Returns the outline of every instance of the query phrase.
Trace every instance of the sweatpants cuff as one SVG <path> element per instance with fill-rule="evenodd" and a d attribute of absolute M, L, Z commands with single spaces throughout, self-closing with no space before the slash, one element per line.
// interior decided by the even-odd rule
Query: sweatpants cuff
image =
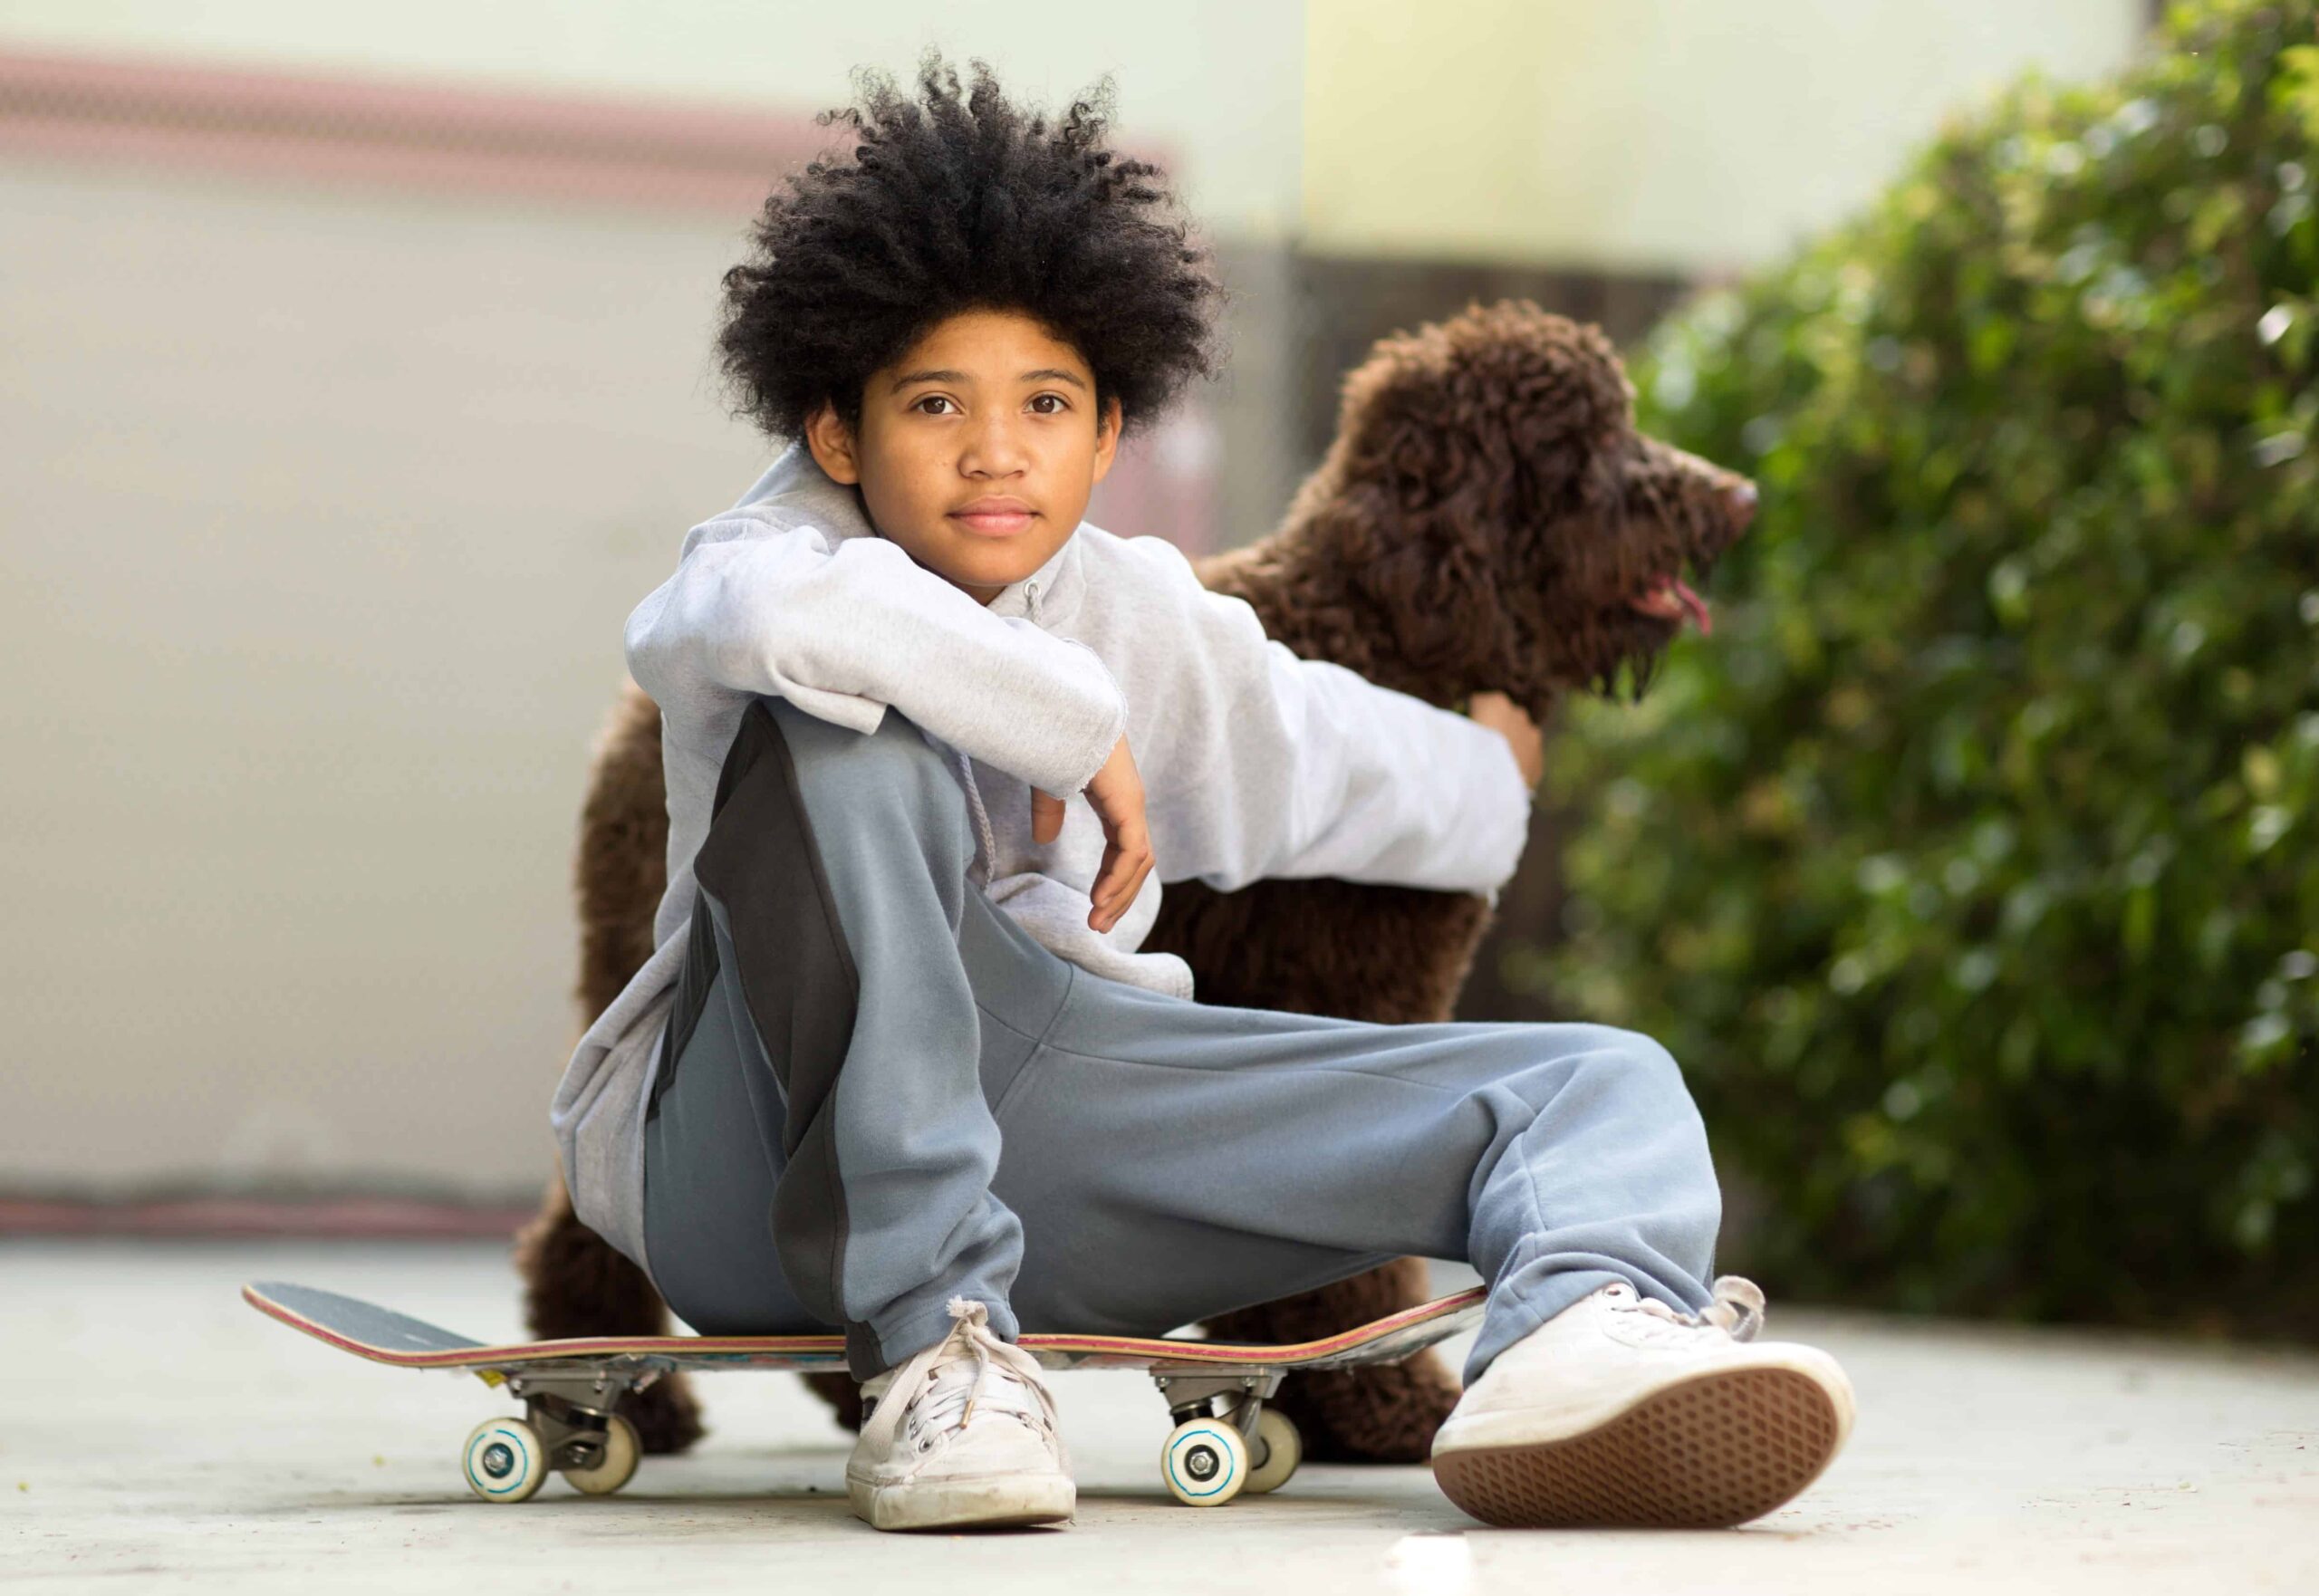
<path fill-rule="evenodd" d="M 955 1322 L 947 1307 L 953 1292 L 930 1306 L 907 1313 L 882 1327 L 859 1323 L 850 1327 L 847 1341 L 850 1371 L 856 1381 L 864 1381 L 946 1339 Z M 1003 1340 L 1012 1342 L 1019 1336 L 1019 1326 L 1011 1306 L 1005 1301 L 984 1297 L 971 1299 L 983 1302 L 987 1310 L 989 1329 Z"/>
<path fill-rule="evenodd" d="M 1484 1322 L 1461 1373 L 1461 1384 L 1469 1387 L 1477 1381 L 1497 1354 L 1592 1293 L 1616 1283 L 1634 1284 L 1627 1274 L 1598 1267 L 1579 1267 L 1531 1276 L 1519 1292 L 1496 1290 L 1487 1302 Z"/>

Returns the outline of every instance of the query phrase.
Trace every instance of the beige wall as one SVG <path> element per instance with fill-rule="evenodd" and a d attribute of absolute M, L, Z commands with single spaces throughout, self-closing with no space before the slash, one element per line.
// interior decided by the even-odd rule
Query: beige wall
<path fill-rule="evenodd" d="M 739 250 L 738 226 L 676 216 L 4 162 L 0 181 L 11 243 L 0 290 L 0 996 L 12 1062 L 0 1075 L 0 1187 L 190 1178 L 445 1180 L 483 1190 L 527 1185 L 550 1165 L 544 1104 L 573 1037 L 568 856 L 592 734 L 622 678 L 621 620 L 669 569 L 685 528 L 729 504 L 763 467 L 768 446 L 723 411 L 708 359 L 717 274 Z M 1139 458 L 1103 483 L 1089 518 L 1110 524 L 1119 486 L 1154 469 Z M 1138 452 L 1198 450 L 1198 428 L 1154 433 Z"/>
<path fill-rule="evenodd" d="M 1312 0 L 1308 9 L 1303 233 L 1307 247 L 1333 254 L 1502 261 L 1633 271 L 1709 271 L 1756 263 L 1865 198 L 1942 115 L 2032 62 L 2072 78 L 2105 72 L 2127 58 L 2142 28 L 2146 0 Z"/>
<path fill-rule="evenodd" d="M 1168 150 L 1172 172 L 1195 210 L 1224 236 L 1245 240 L 1277 240 L 1295 225 L 1304 16 L 1300 0 L 1171 0 L 1162 8 L 1083 4 L 1081 0 L 885 0 L 852 5 L 798 0 L 399 0 L 391 4 L 321 4 L 307 0 L 14 0 L 0 10 L 0 44 L 454 81 L 530 90 L 556 87 L 622 96 L 688 99 L 807 112 L 852 100 L 846 73 L 859 62 L 907 77 L 924 43 L 939 43 L 954 62 L 982 56 L 1010 91 L 1056 105 L 1107 71 L 1116 72 L 1120 122 L 1132 136 Z"/>
<path fill-rule="evenodd" d="M 12 218 L 9 269 L 0 274 L 0 436 L 9 438 L 0 533 L 0 671 L 8 681 L 0 955 L 12 1051 L 0 1122 L 0 1174 L 12 1183 L 166 1175 L 436 1177 L 500 1188 L 545 1167 L 544 1099 L 571 1034 L 566 854 L 591 727 L 621 678 L 619 621 L 666 567 L 684 527 L 746 486 L 762 451 L 717 411 L 703 380 L 707 293 L 731 245 L 717 227 L 582 215 L 3 167 L 0 211 Z"/>

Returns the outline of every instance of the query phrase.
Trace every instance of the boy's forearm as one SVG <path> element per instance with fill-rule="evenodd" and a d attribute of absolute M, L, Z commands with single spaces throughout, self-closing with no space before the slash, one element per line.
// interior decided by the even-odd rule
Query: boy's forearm
<path fill-rule="evenodd" d="M 1512 745 L 1502 733 L 1457 712 L 1363 681 L 1381 714 L 1373 749 L 1380 784 L 1391 785 L 1405 796 L 1400 811 L 1412 817 L 1404 832 L 1381 848 L 1377 873 L 1367 878 L 1437 890 L 1495 893 L 1516 872 L 1529 831 L 1535 796 Z"/>
<path fill-rule="evenodd" d="M 1103 765 L 1125 731 L 1125 697 L 1099 656 L 1083 644 L 1040 631 L 1025 622 L 1024 642 L 1036 651 L 1023 658 L 995 652 L 980 668 L 960 668 L 957 660 L 928 661 L 919 674 L 902 674 L 891 684 L 891 703 L 916 724 L 984 764 L 1061 797 L 1080 792 Z"/>
<path fill-rule="evenodd" d="M 689 545 L 678 572 L 632 613 L 625 635 L 630 673 L 666 710 L 736 693 L 779 695 L 815 716 L 866 732 L 875 728 L 888 706 L 968 755 L 1056 793 L 1075 793 L 1101 767 L 1123 730 L 1126 708 L 1120 687 L 1093 650 L 1019 619 L 1001 617 L 912 563 L 898 547 L 857 538 L 828 552 L 800 531 L 755 535 L 745 531 Z"/>
<path fill-rule="evenodd" d="M 1277 644 L 1267 644 L 1272 687 L 1250 695 L 1213 762 L 1232 772 L 1230 800 L 1199 797 L 1214 816 L 1202 829 L 1224 890 L 1264 876 L 1336 879 L 1444 890 L 1491 892 L 1512 875 L 1527 836 L 1532 795 L 1506 739 L 1461 716 L 1374 684 L 1341 665 L 1299 659 Z M 1255 816 L 1278 815 L 1257 830 Z"/>

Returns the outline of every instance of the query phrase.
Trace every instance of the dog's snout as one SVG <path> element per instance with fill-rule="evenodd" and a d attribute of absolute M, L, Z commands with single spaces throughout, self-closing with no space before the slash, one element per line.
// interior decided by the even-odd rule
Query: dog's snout
<path fill-rule="evenodd" d="M 1726 491 L 1734 537 L 1744 532 L 1751 523 L 1756 511 L 1758 495 L 1756 487 L 1750 482 L 1743 482 Z"/>

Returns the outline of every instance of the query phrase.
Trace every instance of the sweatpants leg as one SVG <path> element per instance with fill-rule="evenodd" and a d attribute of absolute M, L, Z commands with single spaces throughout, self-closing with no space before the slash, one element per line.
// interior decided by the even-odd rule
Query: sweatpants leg
<path fill-rule="evenodd" d="M 983 1087 L 1028 1059 L 1028 1042 L 1059 1009 L 1070 976 L 1062 960 L 990 966 L 971 985 L 960 932 L 970 898 L 971 823 L 959 781 L 911 723 L 894 711 L 868 736 L 764 697 L 746 710 L 722 768 L 709 830 L 693 866 L 700 891 L 646 1123 L 645 1247 L 655 1281 L 675 1312 L 700 1331 L 741 1333 L 842 1326 L 852 1372 L 864 1379 L 943 1338 L 952 1294 L 985 1301 L 996 1333 L 1018 1333 L 1007 1295 L 1021 1258 L 1021 1224 L 989 1190 L 1000 1147 Z"/>
<path fill-rule="evenodd" d="M 1092 975 L 1049 954 L 965 879 L 972 851 L 963 793 L 942 758 L 895 712 L 868 738 L 764 698 L 743 718 L 697 870 L 703 889 L 646 1147 L 647 1244 L 656 1279 L 678 1312 L 700 1329 L 739 1332 L 843 1323 L 855 1373 L 862 1378 L 940 1338 L 950 1293 L 988 1302 L 994 1328 L 1150 1333 L 1342 1278 L 1404 1254 L 1471 1261 L 1493 1285 L 1467 1380 L 1510 1342 L 1586 1293 L 1614 1279 L 1686 1309 L 1703 1307 L 1720 1203 L 1699 1120 L 1668 1051 L 1644 1034 L 1598 1024 L 1377 1024 L 1191 1003 Z"/>
<path fill-rule="evenodd" d="M 1146 1334 L 1325 1284 L 1405 1255 L 1469 1261 L 1491 1285 L 1482 1327 L 1463 1371 L 1469 1384 L 1504 1348 L 1591 1291 L 1617 1280 L 1688 1312 L 1705 1307 L 1721 1204 L 1701 1121 L 1669 1051 L 1641 1033 L 1590 1023 L 1382 1024 L 1189 1002 L 1078 971 L 1063 1009 L 996 1113 L 1006 1142 L 993 1188 L 1023 1222 L 1026 1245 L 1012 1300 L 1025 1327 Z"/>

